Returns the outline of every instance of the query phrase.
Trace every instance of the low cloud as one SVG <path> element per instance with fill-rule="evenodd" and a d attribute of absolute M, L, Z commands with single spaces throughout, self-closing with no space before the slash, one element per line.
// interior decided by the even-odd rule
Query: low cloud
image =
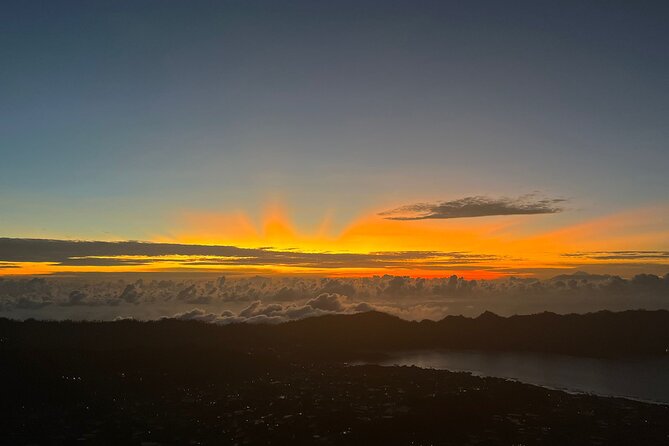
<path fill-rule="evenodd" d="M 413 220 L 467 218 L 476 217 L 512 215 L 547 214 L 557 213 L 563 211 L 562 204 L 567 200 L 562 198 L 540 198 L 533 194 L 530 194 L 515 198 L 496 198 L 481 196 L 466 197 L 455 200 L 432 203 L 419 203 L 402 206 L 398 208 L 382 212 L 378 214 L 390 220 Z"/>
<path fill-rule="evenodd" d="M 142 296 L 142 292 L 133 284 L 127 285 L 119 296 L 119 299 L 129 303 L 138 303 Z"/>
<path fill-rule="evenodd" d="M 350 314 L 374 310 L 374 306 L 364 302 L 351 303 L 347 297 L 334 294 L 328 294 L 324 293 L 302 304 L 282 304 L 274 303 L 265 305 L 259 300 L 253 302 L 236 314 L 230 311 L 225 311 L 221 313 L 208 312 L 199 308 L 195 308 L 188 311 L 174 314 L 171 318 L 182 320 L 195 320 L 219 324 L 242 323 L 277 323 L 317 316 L 328 314 Z"/>
<path fill-rule="evenodd" d="M 469 280 L 455 275 L 443 278 L 419 278 L 389 275 L 353 278 L 277 277 L 230 277 L 202 276 L 145 280 L 94 277 L 0 278 L 0 313 L 10 317 L 70 318 L 89 318 L 112 319 L 119 315 L 153 319 L 166 315 L 177 315 L 181 318 L 197 318 L 219 322 L 224 321 L 277 322 L 324 314 L 357 312 L 375 309 L 410 319 L 437 319 L 448 314 L 476 315 L 486 310 L 506 315 L 546 311 L 565 312 L 636 309 L 669 309 L 669 275 L 641 274 L 626 278 L 604 273 L 598 274 L 580 272 L 573 274 L 562 273 L 550 279 L 516 277 L 494 280 Z M 202 309 L 201 313 L 186 313 L 194 308 Z"/>
<path fill-rule="evenodd" d="M 67 301 L 62 303 L 61 305 L 66 306 L 72 306 L 81 305 L 85 304 L 88 296 L 83 292 L 79 290 L 74 290 L 69 293 Z"/>

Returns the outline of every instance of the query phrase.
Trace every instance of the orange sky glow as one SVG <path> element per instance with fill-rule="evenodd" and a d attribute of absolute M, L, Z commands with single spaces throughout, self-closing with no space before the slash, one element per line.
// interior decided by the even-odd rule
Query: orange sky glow
<path fill-rule="evenodd" d="M 20 262 L 10 268 L 0 269 L 4 275 L 28 275 L 62 273 L 111 272 L 156 272 L 187 271 L 271 275 L 295 274 L 356 277 L 387 274 L 427 277 L 443 277 L 455 274 L 470 279 L 493 279 L 511 275 L 546 276 L 563 270 L 586 269 L 606 266 L 623 276 L 641 267 L 666 267 L 667 258 L 647 258 L 642 254 L 637 258 L 619 258 L 584 254 L 597 252 L 655 250 L 658 246 L 669 247 L 669 232 L 665 229 L 669 209 L 665 206 L 648 207 L 555 227 L 548 224 L 553 216 L 507 216 L 437 220 L 400 221 L 384 219 L 373 212 L 360 216 L 338 231 L 333 230 L 328 215 L 310 230 L 299 230 L 281 205 L 269 206 L 260 221 L 255 221 L 245 212 L 223 213 L 182 213 L 171 234 L 157 234 L 150 242 L 204 245 L 229 245 L 245 248 L 261 248 L 274 251 L 310 253 L 353 253 L 358 254 L 425 251 L 436 252 L 431 259 L 408 259 L 398 264 L 371 266 L 342 265 L 323 267 L 317 265 L 245 264 L 225 263 L 216 265 L 192 260 L 210 260 L 203 256 L 169 256 L 134 259 L 142 262 L 110 266 L 76 265 L 62 265 L 52 262 Z M 481 256 L 479 259 L 459 261 L 448 256 L 453 252 Z"/>

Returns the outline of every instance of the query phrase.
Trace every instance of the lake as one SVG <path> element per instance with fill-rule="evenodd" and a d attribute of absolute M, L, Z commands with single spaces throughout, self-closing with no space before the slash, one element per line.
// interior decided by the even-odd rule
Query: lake
<path fill-rule="evenodd" d="M 549 354 L 504 352 L 458 351 L 414 351 L 401 353 L 379 363 L 381 365 L 395 365 L 469 372 L 476 375 L 511 379 L 526 383 L 573 392 L 588 393 L 604 396 L 622 397 L 650 402 L 669 404 L 669 357 L 624 359 L 596 359 Z"/>

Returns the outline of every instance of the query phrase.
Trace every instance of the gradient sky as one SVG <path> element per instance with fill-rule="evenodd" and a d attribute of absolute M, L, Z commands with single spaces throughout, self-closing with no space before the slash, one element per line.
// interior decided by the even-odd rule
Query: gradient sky
<path fill-rule="evenodd" d="M 319 250 L 370 251 L 431 250 L 473 252 L 506 256 L 505 267 L 526 250 L 531 258 L 520 266 L 529 270 L 533 262 L 554 263 L 558 255 L 596 251 L 669 251 L 669 5 L 665 2 L 573 1 L 490 2 L 368 1 L 27 1 L 4 2 L 0 7 L 0 237 L 105 240 L 137 240 Z M 449 202 L 469 197 L 513 200 L 532 194 L 530 200 L 561 199 L 559 213 L 409 221 L 387 220 L 378 213 L 417 203 Z"/>

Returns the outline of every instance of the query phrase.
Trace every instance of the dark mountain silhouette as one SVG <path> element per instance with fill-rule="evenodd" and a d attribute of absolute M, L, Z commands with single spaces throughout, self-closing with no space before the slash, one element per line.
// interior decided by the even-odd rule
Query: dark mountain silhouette
<path fill-rule="evenodd" d="M 237 324 L 225 326 L 182 320 L 95 322 L 14 321 L 0 318 L 0 380 L 4 386 L 0 403 L 0 444 L 381 444 L 546 444 L 665 444 L 669 436 L 668 407 L 621 399 L 569 394 L 500 379 L 412 367 L 348 366 L 345 362 L 404 348 L 459 348 L 529 350 L 597 356 L 664 355 L 669 335 L 669 312 L 631 311 L 562 316 L 550 313 L 504 318 L 488 312 L 476 318 L 448 317 L 440 321 L 411 322 L 378 312 L 349 315 L 331 315 L 274 325 Z"/>
<path fill-rule="evenodd" d="M 636 310 L 616 313 L 605 311 L 595 313 L 559 315 L 551 313 L 506 317 L 486 312 L 475 318 L 449 316 L 439 321 L 408 321 L 379 312 L 369 312 L 350 315 L 327 315 L 274 325 L 248 324 L 216 325 L 193 321 L 165 320 L 145 322 L 131 321 L 103 322 L 69 322 L 0 320 L 0 333 L 3 349 L 51 349 L 74 348 L 90 350 L 112 350 L 140 348 L 215 348 L 244 351 L 270 348 L 302 354 L 348 356 L 398 350 L 435 348 L 530 351 L 600 357 L 642 355 L 665 355 L 669 346 L 669 312 Z"/>

